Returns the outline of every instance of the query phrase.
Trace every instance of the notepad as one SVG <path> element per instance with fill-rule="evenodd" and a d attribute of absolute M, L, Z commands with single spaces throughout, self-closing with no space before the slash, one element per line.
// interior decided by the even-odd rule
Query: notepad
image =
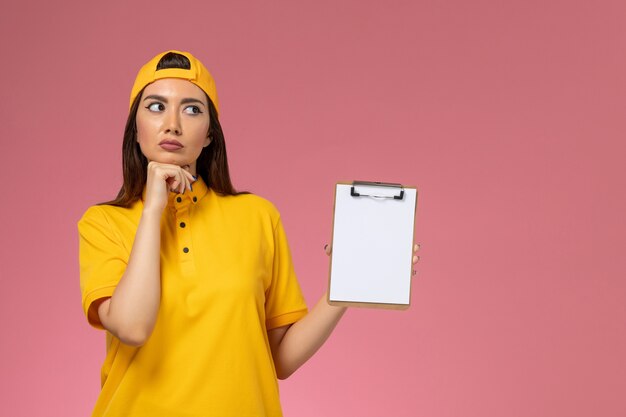
<path fill-rule="evenodd" d="M 417 188 L 388 183 L 355 181 L 351 183 L 336 183 L 333 224 L 332 253 L 330 263 L 328 302 L 332 305 L 339 305 L 380 308 L 404 309 L 409 307 L 412 282 L 414 233 L 417 197 Z"/>

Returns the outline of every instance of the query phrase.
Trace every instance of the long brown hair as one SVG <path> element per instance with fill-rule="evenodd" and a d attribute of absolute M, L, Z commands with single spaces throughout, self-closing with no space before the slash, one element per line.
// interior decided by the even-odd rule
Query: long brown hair
<path fill-rule="evenodd" d="M 136 116 L 143 90 L 136 97 L 130 109 L 124 132 L 122 152 L 123 183 L 117 196 L 114 200 L 102 203 L 127 208 L 141 198 L 147 179 L 147 170 L 148 160 L 142 153 L 137 141 Z M 210 120 L 209 135 L 212 140 L 208 146 L 203 148 L 196 162 L 196 173 L 203 179 L 207 186 L 211 188 L 220 195 L 230 195 L 249 194 L 245 192 L 238 192 L 234 189 L 230 177 L 223 131 L 219 122 L 217 111 L 211 99 L 207 96 Z M 157 70 L 168 68 L 177 68 L 190 69 L 189 59 L 182 55 L 168 52 L 159 62 Z"/>

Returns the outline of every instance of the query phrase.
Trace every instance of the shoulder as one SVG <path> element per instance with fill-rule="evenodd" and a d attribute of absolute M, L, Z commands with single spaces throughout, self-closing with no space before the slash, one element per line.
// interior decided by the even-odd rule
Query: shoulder
<path fill-rule="evenodd" d="M 141 202 L 136 202 L 128 208 L 114 206 L 106 204 L 94 205 L 88 208 L 81 217 L 78 222 L 78 227 L 80 229 L 88 225 L 98 225 L 102 227 L 111 227 L 121 222 L 134 222 L 139 220 L 141 210 L 140 208 Z"/>
<path fill-rule="evenodd" d="M 235 196 L 219 196 L 220 203 L 226 207 L 227 207 L 231 215 L 238 217 L 255 218 L 268 221 L 275 225 L 280 221 L 280 213 L 276 206 L 270 201 L 256 194 L 240 194 Z"/>
<path fill-rule="evenodd" d="M 78 222 L 78 226 L 80 227 L 85 224 L 97 222 L 99 223 L 106 222 L 106 217 L 105 212 L 100 205 L 95 205 L 88 208 L 81 217 Z"/>
<path fill-rule="evenodd" d="M 270 201 L 258 195 L 254 194 L 242 194 L 236 197 L 241 199 L 241 203 L 244 204 L 252 210 L 256 210 L 270 214 L 274 216 L 279 216 L 279 212 L 275 205 Z"/>

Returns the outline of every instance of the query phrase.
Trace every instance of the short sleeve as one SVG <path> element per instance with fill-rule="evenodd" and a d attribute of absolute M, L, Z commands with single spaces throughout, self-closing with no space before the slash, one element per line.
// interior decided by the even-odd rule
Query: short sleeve
<path fill-rule="evenodd" d="M 99 299 L 112 296 L 114 291 L 126 268 L 129 254 L 114 231 L 101 207 L 93 205 L 83 216 L 78 223 L 79 242 L 80 286 L 82 297 L 82 306 L 90 325 L 99 329 L 103 328 L 97 312 L 93 303 Z"/>
<path fill-rule="evenodd" d="M 296 276 L 285 232 L 282 223 L 279 217 L 273 233 L 274 247 L 271 284 L 266 292 L 266 326 L 268 330 L 294 323 L 303 317 L 307 314 L 307 307 L 299 284 Z"/>

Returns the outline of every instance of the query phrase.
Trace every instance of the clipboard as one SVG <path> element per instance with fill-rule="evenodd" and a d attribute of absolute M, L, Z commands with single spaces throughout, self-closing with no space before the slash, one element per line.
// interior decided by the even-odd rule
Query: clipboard
<path fill-rule="evenodd" d="M 335 189 L 333 220 L 332 249 L 329 270 L 329 286 L 327 302 L 331 305 L 391 309 L 407 309 L 410 305 L 411 286 L 413 265 L 414 230 L 417 204 L 417 188 L 400 184 L 362 181 L 338 182 Z"/>

